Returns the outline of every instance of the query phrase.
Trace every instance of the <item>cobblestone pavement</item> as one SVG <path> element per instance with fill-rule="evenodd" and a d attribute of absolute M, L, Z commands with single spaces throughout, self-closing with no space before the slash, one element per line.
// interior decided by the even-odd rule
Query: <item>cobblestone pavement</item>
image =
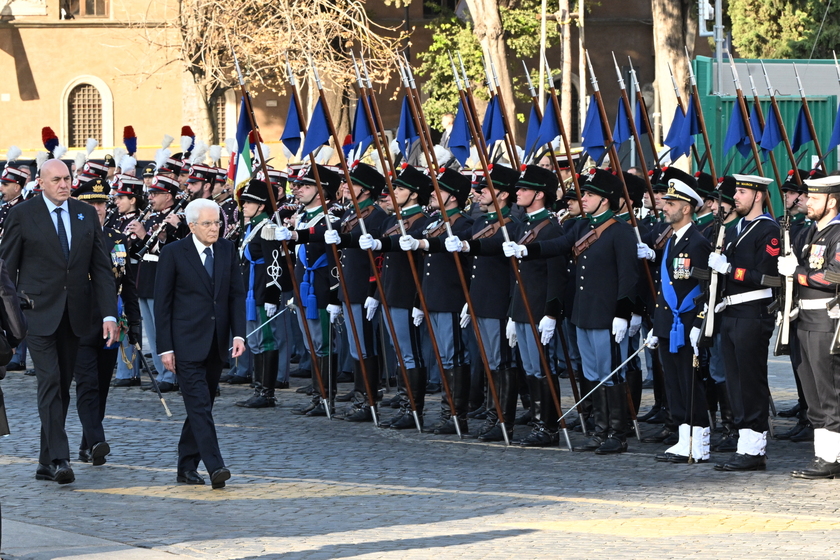
<path fill-rule="evenodd" d="M 556 448 L 530 449 L 418 433 L 291 415 L 289 409 L 305 400 L 291 389 L 280 391 L 277 409 L 247 410 L 233 406 L 251 390 L 224 385 L 215 410 L 221 449 L 234 476 L 223 491 L 175 484 L 176 444 L 185 409 L 177 393 L 165 396 L 175 417 L 167 419 L 157 398 L 138 388 L 112 389 L 105 428 L 113 451 L 102 468 L 74 462 L 77 482 L 64 486 L 34 480 L 39 435 L 34 378 L 14 371 L 2 382 L 14 434 L 0 441 L 0 502 L 5 520 L 4 558 L 24 559 L 71 558 L 317 559 L 346 558 L 615 558 L 828 557 L 837 552 L 840 539 L 840 482 L 792 480 L 788 471 L 811 460 L 811 445 L 776 441 L 768 443 L 769 464 L 766 473 L 718 473 L 711 466 L 724 455 L 712 454 L 712 463 L 689 466 L 655 463 L 652 456 L 664 447 L 631 440 L 628 454 L 603 457 Z M 771 359 L 771 386 L 777 407 L 790 407 L 796 398 L 791 373 L 784 359 Z M 72 408 L 67 425 L 71 443 L 80 440 L 79 420 Z M 429 397 L 428 421 L 436 417 L 438 395 Z M 567 382 L 563 383 L 563 408 L 572 404 Z M 776 418 L 776 429 L 788 429 L 793 421 Z M 645 391 L 642 411 L 652 403 L 652 391 Z M 643 432 L 657 429 L 643 424 Z"/>

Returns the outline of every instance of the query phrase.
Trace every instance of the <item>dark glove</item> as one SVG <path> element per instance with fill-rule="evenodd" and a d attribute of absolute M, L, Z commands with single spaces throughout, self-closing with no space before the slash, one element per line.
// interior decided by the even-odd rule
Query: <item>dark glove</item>
<path fill-rule="evenodd" d="M 138 344 L 142 347 L 142 326 L 140 322 L 129 323 L 127 334 L 129 344 L 133 345 Z"/>

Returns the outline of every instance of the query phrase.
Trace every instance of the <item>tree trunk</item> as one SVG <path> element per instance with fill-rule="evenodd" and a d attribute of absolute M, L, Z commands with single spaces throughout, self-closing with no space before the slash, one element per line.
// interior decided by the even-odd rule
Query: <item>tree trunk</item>
<path fill-rule="evenodd" d="M 660 141 L 668 131 L 676 108 L 677 102 L 669 72 L 668 65 L 671 66 L 684 103 L 688 103 L 688 62 L 684 49 L 688 45 L 689 53 L 693 55 L 696 35 L 696 2 L 689 0 L 652 0 L 654 50 L 655 54 L 655 78 L 654 89 L 659 101 L 662 127 Z"/>
<path fill-rule="evenodd" d="M 514 130 L 511 131 L 515 141 L 515 107 L 512 83 L 507 64 L 506 46 L 504 42 L 502 25 L 496 0 L 466 0 L 474 26 L 474 32 L 485 52 L 489 54 L 495 64 L 500 84 L 500 93 L 503 97 L 506 107 L 507 118 Z"/>
<path fill-rule="evenodd" d="M 569 12 L 570 4 L 569 0 L 560 0 L 559 5 L 560 16 L 563 21 L 562 30 L 562 73 L 561 77 L 562 81 L 561 86 L 561 119 L 567 135 L 571 141 L 572 127 L 572 63 L 571 40 L 571 27 L 569 23 Z"/>
<path fill-rule="evenodd" d="M 197 77 L 188 71 L 184 70 L 182 80 L 182 90 L 183 94 L 182 105 L 182 124 L 191 126 L 196 134 L 196 138 L 201 139 L 210 145 L 214 140 L 213 130 L 208 99 L 207 88 L 201 83 L 196 81 Z"/>

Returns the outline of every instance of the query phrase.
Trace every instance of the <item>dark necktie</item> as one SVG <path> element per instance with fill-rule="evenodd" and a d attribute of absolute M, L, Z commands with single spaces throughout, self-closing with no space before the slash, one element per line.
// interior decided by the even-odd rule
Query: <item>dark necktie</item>
<path fill-rule="evenodd" d="M 57 232 L 62 250 L 66 260 L 68 260 L 70 251 L 68 237 L 62 217 L 62 213 L 63 209 L 59 207 L 54 210 L 57 217 Z"/>
<path fill-rule="evenodd" d="M 204 251 L 205 256 L 204 266 L 212 281 L 214 277 L 214 259 L 212 249 L 208 246 Z"/>

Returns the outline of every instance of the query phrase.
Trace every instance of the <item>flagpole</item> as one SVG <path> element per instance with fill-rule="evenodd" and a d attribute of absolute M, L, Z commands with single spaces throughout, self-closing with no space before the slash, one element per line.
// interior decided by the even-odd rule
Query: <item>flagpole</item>
<path fill-rule="evenodd" d="M 687 114 L 687 107 L 683 100 L 669 61 L 667 65 L 678 105 L 682 111 L 684 116 Z M 695 162 L 699 169 L 701 161 L 695 145 L 692 144 L 691 149 Z"/>
<path fill-rule="evenodd" d="M 272 210 L 272 214 L 276 214 L 276 203 L 268 174 L 266 170 L 266 164 L 260 146 L 258 129 L 256 128 L 255 117 L 251 106 L 249 97 L 234 49 L 229 43 L 234 60 L 238 78 L 249 119 L 253 130 L 257 131 L 256 143 L 259 150 L 260 159 L 268 187 L 269 199 Z M 324 397 L 324 389 L 320 374 L 317 358 L 308 325 L 303 320 L 305 334 L 308 341 L 314 369 L 321 389 L 321 402 L 327 411 L 327 416 L 331 419 L 329 408 Z M 294 266 L 287 243 L 282 240 L 281 247 L 285 257 L 287 268 L 292 281 L 293 292 L 298 301 L 302 302 L 299 285 L 294 272 Z M 242 147 L 238 147 L 241 154 Z"/>
<path fill-rule="evenodd" d="M 761 107 L 758 93 L 752 76 L 748 68 L 748 75 L 753 95 L 754 106 L 756 109 L 756 116 L 763 132 L 765 128 L 765 121 L 762 108 Z M 782 182 L 780 173 L 775 156 L 771 149 L 768 154 L 770 159 L 783 205 L 787 206 L 784 200 L 784 195 L 781 189 Z M 796 175 L 797 185 L 801 185 L 801 179 L 797 171 Z M 793 169 L 797 169 L 795 165 Z"/>
<path fill-rule="evenodd" d="M 642 93 L 640 87 L 636 72 L 631 59 L 628 55 L 628 60 L 636 99 L 645 124 L 650 145 L 654 161 L 655 168 L 661 168 L 660 161 L 658 157 L 658 152 L 653 133 L 653 130 Z M 651 197 L 651 205 L 654 205 L 654 199 Z M 656 214 L 655 207 L 652 214 Z M 717 176 L 713 178 L 717 181 Z"/>
<path fill-rule="evenodd" d="M 562 409 L 559 398 L 559 388 L 545 356 L 545 350 L 540 342 L 540 334 L 537 328 L 516 257 L 512 255 L 509 260 L 520 294 L 526 314 L 537 348 L 542 369 L 547 377 L 552 400 L 559 418 L 563 416 Z M 510 237 L 502 211 L 493 183 L 486 150 L 479 149 L 478 153 L 487 186 L 505 242 L 510 242 Z M 472 118 L 466 118 L 473 139 L 481 139 L 483 132 L 476 124 Z M 453 61 L 452 68 L 462 105 L 466 99 Z M 560 423 L 570 452 L 572 447 L 565 421 L 563 418 Z M 500 424 L 504 432 L 505 429 L 503 416 L 499 416 Z M 483 140 L 476 144 L 484 145 Z M 575 385 L 573 378 L 571 385 Z"/>
<path fill-rule="evenodd" d="M 495 65 L 489 52 L 486 57 L 489 61 L 492 74 L 494 87 L 495 87 L 499 105 L 498 106 L 501 112 L 502 120 L 504 126 L 507 139 L 506 141 L 509 145 L 509 155 L 512 159 L 509 160 L 512 165 L 515 169 L 519 168 L 521 163 L 516 149 L 516 145 L 512 128 L 507 115 L 505 102 L 500 87 L 500 82 L 497 75 Z"/>
<path fill-rule="evenodd" d="M 822 168 L 824 173 L 828 173 L 822 154 L 819 141 L 810 111 L 809 106 L 798 71 L 796 64 L 792 63 L 795 73 L 798 89 L 800 93 L 802 104 L 810 134 L 813 140 L 815 149 L 817 153 L 819 164 Z"/>
<path fill-rule="evenodd" d="M 782 140 L 785 145 L 789 160 L 793 169 L 798 169 L 798 164 L 787 134 L 784 122 L 781 116 L 781 112 L 776 99 L 775 94 L 768 77 L 763 61 L 760 61 L 762 68 L 768 93 L 770 98 L 771 106 L 782 136 Z M 797 180 L 801 181 L 797 173 Z"/>
<path fill-rule="evenodd" d="M 705 146 L 706 152 L 706 159 L 708 159 L 710 171 L 713 178 L 717 179 L 717 175 L 712 156 L 710 140 L 707 131 L 695 75 L 692 66 L 687 47 L 685 49 L 688 65 L 690 84 L 693 95 L 694 105 Z M 698 171 L 702 171 L 702 160 Z"/>
<path fill-rule="evenodd" d="M 494 403 L 500 421 L 504 419 L 495 383 L 492 376 L 486 352 L 462 263 L 459 254 L 452 254 L 471 320 L 481 360 L 485 370 L 489 391 Z M 421 130 L 420 135 L 421 148 L 429 165 L 430 173 L 429 175 L 437 198 L 442 221 L 445 225 L 447 232 L 447 237 L 453 237 L 451 226 L 452 217 L 447 215 L 442 192 L 437 177 L 439 167 L 429 138 Z M 400 68 L 402 79 L 414 122 L 417 127 L 423 127 L 424 121 L 422 107 L 416 101 L 412 91 L 416 89 L 409 66 L 404 67 L 400 60 Z M 501 429 L 506 445 L 511 445 L 506 430 Z M 454 422 L 458 422 L 457 413 L 453 408 Z"/>
<path fill-rule="evenodd" d="M 522 60 L 524 68 L 530 96 L 532 100 L 532 106 L 537 117 L 541 124 L 544 115 L 540 107 L 539 99 L 532 83 L 528 68 L 524 60 Z M 559 179 L 561 169 L 557 161 L 557 157 L 553 147 L 552 142 L 548 142 L 548 150 L 551 157 L 553 167 Z M 531 154 L 526 152 L 524 155 L 526 162 Z M 523 146 L 527 150 L 529 146 Z M 536 155 L 536 149 L 533 154 Z"/>
<path fill-rule="evenodd" d="M 353 59 L 356 70 L 358 83 L 363 100 L 365 110 L 371 129 L 374 133 L 374 144 L 380 159 L 383 163 L 383 169 L 390 199 L 399 225 L 401 235 L 406 235 L 406 229 L 397 200 L 393 184 L 392 175 L 397 176 L 394 169 L 388 170 L 385 166 L 393 166 L 393 162 L 387 142 L 383 142 L 379 134 L 384 128 L 378 106 L 364 60 L 360 52 L 360 58 L 366 81 L 366 87 L 359 75 L 354 54 Z M 430 316 L 415 260 L 414 255 L 406 254 L 407 258 L 417 292 L 420 308 L 426 318 Z M 440 371 L 444 372 L 444 368 L 436 337 L 431 320 L 425 320 L 425 324 L 430 337 L 434 357 Z M 442 385 L 451 410 L 455 410 L 454 400 L 446 375 L 441 375 Z M 459 423 L 455 421 L 455 427 L 459 438 L 463 439 Z"/>

